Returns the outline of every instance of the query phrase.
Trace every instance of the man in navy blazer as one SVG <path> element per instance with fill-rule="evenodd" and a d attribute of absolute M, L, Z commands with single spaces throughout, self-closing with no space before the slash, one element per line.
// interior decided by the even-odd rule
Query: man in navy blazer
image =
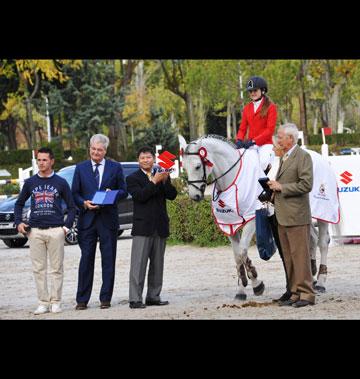
<path fill-rule="evenodd" d="M 102 266 L 102 285 L 100 293 L 100 308 L 105 309 L 110 307 L 114 284 L 118 228 L 119 226 L 117 203 L 120 199 L 127 197 L 126 185 L 121 164 L 104 158 L 110 141 L 105 135 L 97 134 L 90 139 L 90 147 L 89 151 L 91 159 L 77 164 L 74 175 L 72 186 L 72 192 L 76 205 L 80 208 L 79 218 L 77 224 L 79 245 L 81 249 L 81 256 L 78 275 L 78 286 L 76 298 L 77 303 L 76 310 L 85 310 L 91 295 L 93 283 L 96 246 L 99 238 Z M 93 195 L 99 190 L 103 191 L 110 190 L 119 190 L 114 204 L 102 206 L 92 204 Z"/>

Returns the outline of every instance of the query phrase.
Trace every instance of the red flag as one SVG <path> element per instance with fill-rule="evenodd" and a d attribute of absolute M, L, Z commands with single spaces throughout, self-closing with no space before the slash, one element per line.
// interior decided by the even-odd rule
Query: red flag
<path fill-rule="evenodd" d="M 324 131 L 324 134 L 325 136 L 330 135 L 332 135 L 332 129 L 329 127 L 325 127 L 321 129 L 325 130 Z"/>

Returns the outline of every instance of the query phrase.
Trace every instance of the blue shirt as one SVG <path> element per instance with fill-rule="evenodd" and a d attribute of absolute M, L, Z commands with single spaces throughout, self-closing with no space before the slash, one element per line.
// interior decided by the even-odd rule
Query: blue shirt
<path fill-rule="evenodd" d="M 25 181 L 24 185 L 15 205 L 15 225 L 22 223 L 22 210 L 27 199 L 31 196 L 31 211 L 29 223 L 30 227 L 51 227 L 64 226 L 71 228 L 75 219 L 76 208 L 69 185 L 66 180 L 55 174 L 49 177 L 42 177 L 36 174 Z M 68 212 L 66 222 L 64 222 L 64 213 L 62 205 L 62 199 L 66 203 Z"/>

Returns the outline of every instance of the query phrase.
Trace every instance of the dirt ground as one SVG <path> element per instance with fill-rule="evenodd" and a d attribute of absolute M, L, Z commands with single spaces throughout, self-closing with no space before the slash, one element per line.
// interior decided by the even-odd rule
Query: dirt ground
<path fill-rule="evenodd" d="M 359 264 L 360 245 L 346 245 L 329 247 L 327 292 L 316 296 L 316 305 L 298 309 L 291 307 L 279 307 L 270 301 L 279 296 L 284 292 L 285 283 L 281 260 L 277 254 L 268 262 L 262 261 L 258 256 L 256 248 L 252 247 L 249 254 L 257 268 L 260 278 L 264 281 L 266 288 L 264 294 L 258 297 L 254 296 L 250 284 L 247 288 L 248 300 L 240 302 L 234 299 L 236 293 L 237 279 L 233 255 L 231 247 L 203 248 L 188 246 L 178 246 L 166 247 L 165 266 L 162 299 L 171 302 L 168 306 L 157 307 L 153 306 L 142 309 L 130 309 L 128 305 L 128 280 L 131 245 L 132 240 L 127 231 L 118 241 L 117 269 L 112 307 L 106 310 L 100 310 L 98 296 L 101 283 L 101 263 L 99 249 L 97 253 L 93 292 L 87 311 L 74 311 L 77 283 L 77 272 L 80 254 L 78 245 L 65 247 L 65 274 L 63 292 L 63 312 L 59 314 L 32 315 L 37 305 L 35 285 L 31 269 L 28 245 L 20 249 L 9 249 L 0 240 L 0 319 L 360 319 L 360 287 Z"/>

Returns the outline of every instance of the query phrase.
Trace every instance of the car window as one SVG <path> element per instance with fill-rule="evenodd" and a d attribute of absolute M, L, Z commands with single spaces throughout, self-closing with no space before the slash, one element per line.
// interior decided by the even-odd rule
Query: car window
<path fill-rule="evenodd" d="M 129 175 L 138 170 L 139 166 L 137 165 L 130 165 L 132 166 L 125 165 L 123 164 L 122 166 L 124 174 L 125 177 L 129 176 Z"/>
<path fill-rule="evenodd" d="M 72 186 L 73 176 L 74 176 L 75 166 L 73 167 L 56 172 L 58 173 L 56 174 L 63 178 L 67 181 L 70 187 Z"/>
<path fill-rule="evenodd" d="M 68 183 L 71 188 L 72 185 L 73 177 L 75 169 L 75 166 L 70 167 L 59 171 L 57 173 L 59 176 L 64 178 Z M 124 164 L 123 162 L 122 166 L 125 177 L 126 177 L 134 172 L 138 170 L 139 166 L 137 163 L 131 164 Z"/>

